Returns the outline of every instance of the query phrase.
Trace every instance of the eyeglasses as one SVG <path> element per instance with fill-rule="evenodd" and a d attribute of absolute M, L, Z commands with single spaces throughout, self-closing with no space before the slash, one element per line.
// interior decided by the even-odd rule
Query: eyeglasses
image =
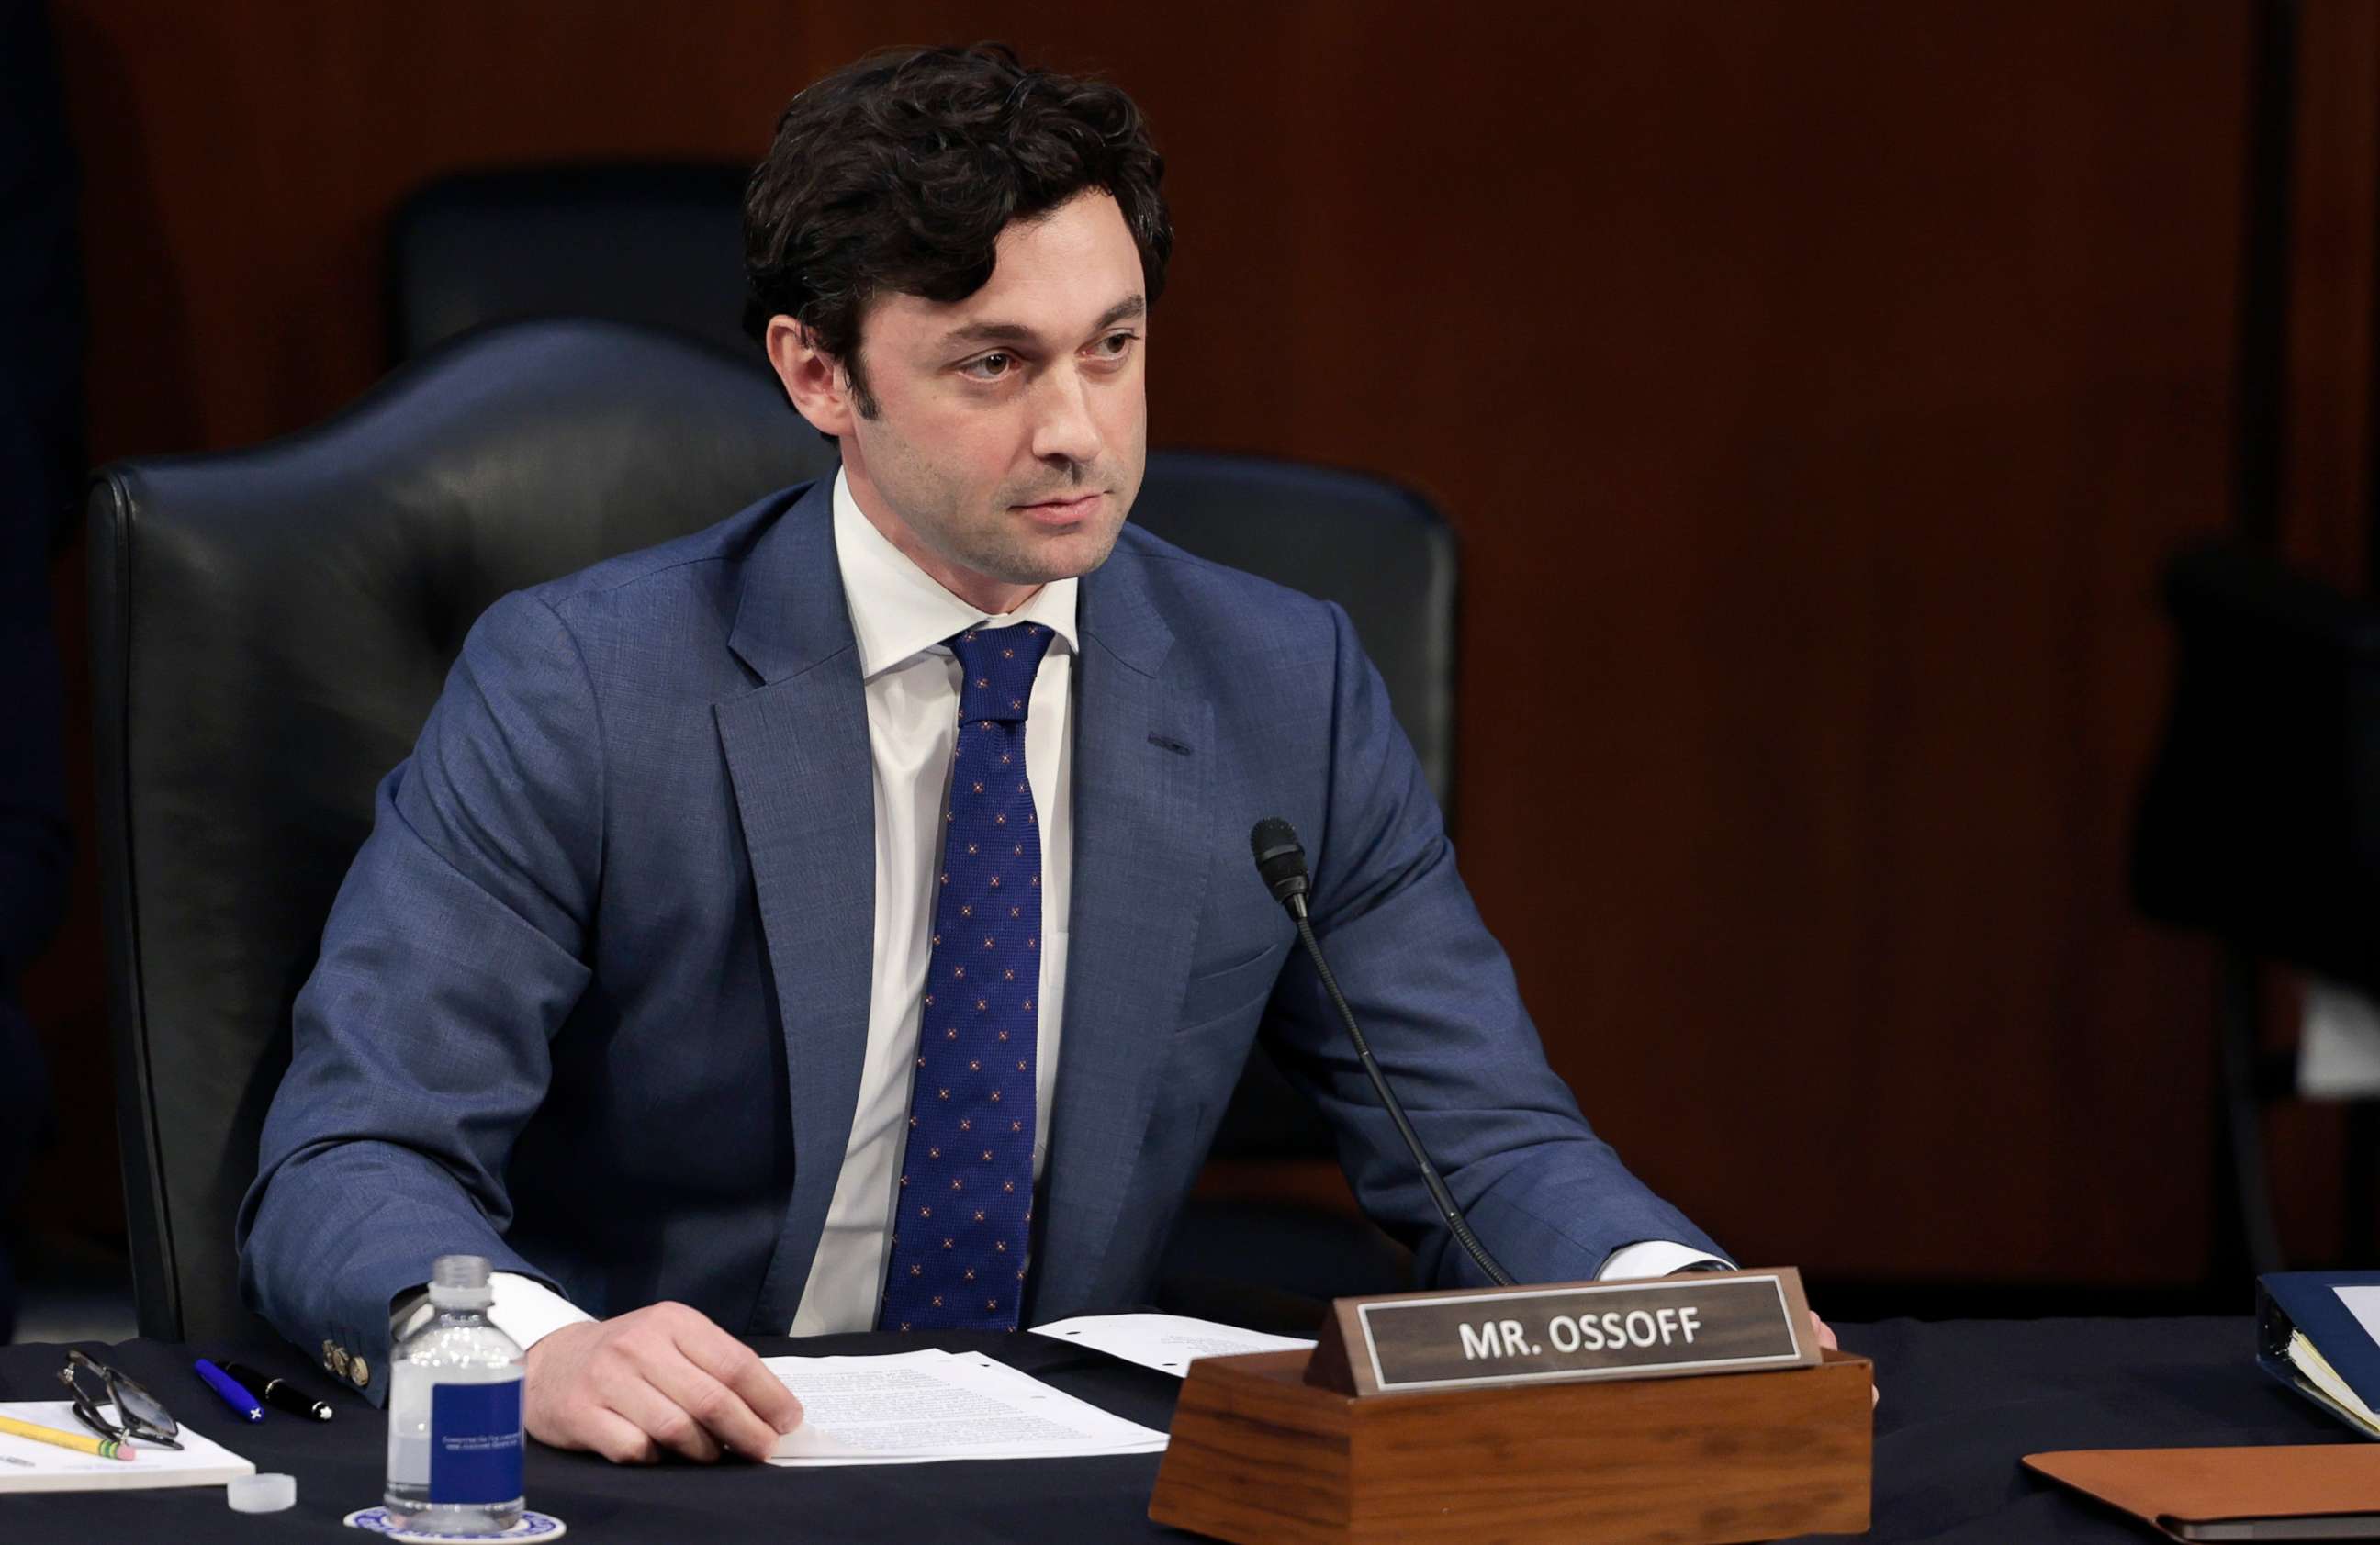
<path fill-rule="evenodd" d="M 57 1377 L 74 1394 L 72 1408 L 76 1418 L 102 1438 L 122 1441 L 132 1437 L 178 1451 L 178 1423 L 160 1402 L 134 1381 L 91 1359 L 78 1350 L 69 1350 L 67 1364 Z M 111 1423 L 101 1415 L 102 1406 L 114 1406 L 118 1420 Z"/>

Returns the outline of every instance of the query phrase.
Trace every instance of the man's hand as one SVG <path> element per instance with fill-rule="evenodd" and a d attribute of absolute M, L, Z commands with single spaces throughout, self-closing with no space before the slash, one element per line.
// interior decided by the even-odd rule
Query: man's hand
<path fill-rule="evenodd" d="M 652 1464 L 668 1452 L 701 1463 L 716 1462 L 727 1452 L 756 1461 L 766 1457 L 779 1434 L 794 1430 L 803 1418 L 799 1403 L 752 1351 L 692 1308 L 668 1301 L 605 1321 L 569 1325 L 538 1339 L 526 1357 L 525 1423 L 528 1435 L 557 1448 L 593 1451 L 618 1464 Z"/>
<path fill-rule="evenodd" d="M 1809 1310 L 1809 1317 L 1819 1343 L 1824 1347 L 1840 1350 L 1836 1333 L 1813 1310 Z M 1871 1384 L 1872 1407 L 1880 1403 L 1880 1390 Z"/>

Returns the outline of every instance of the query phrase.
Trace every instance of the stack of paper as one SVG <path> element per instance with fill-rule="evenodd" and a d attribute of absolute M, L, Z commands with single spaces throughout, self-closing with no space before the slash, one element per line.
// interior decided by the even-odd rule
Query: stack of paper
<path fill-rule="evenodd" d="M 1156 1452 L 1166 1446 L 1166 1433 L 1114 1417 L 979 1353 L 956 1354 L 929 1349 L 881 1357 L 778 1357 L 764 1360 L 803 1404 L 802 1426 L 779 1440 L 769 1463 L 792 1467 L 971 1459 L 1062 1457 Z"/>
<path fill-rule="evenodd" d="M 1248 1330 L 1201 1319 L 1156 1312 L 1079 1317 L 1034 1327 L 1033 1334 L 1082 1346 L 1177 1377 L 1185 1377 L 1189 1363 L 1200 1358 L 1313 1348 L 1316 1342 Z"/>
<path fill-rule="evenodd" d="M 2374 1412 L 2305 1336 L 2302 1332 L 2292 1331 L 2286 1351 L 2287 1358 L 2320 1395 L 2327 1399 L 2338 1414 L 2370 1436 L 2380 1437 L 2380 1416 Z"/>

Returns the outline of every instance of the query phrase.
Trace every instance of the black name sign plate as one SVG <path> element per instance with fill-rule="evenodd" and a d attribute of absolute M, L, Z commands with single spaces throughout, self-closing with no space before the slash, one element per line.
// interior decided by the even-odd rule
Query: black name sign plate
<path fill-rule="evenodd" d="M 1648 1280 L 1397 1295 L 1338 1301 L 1308 1378 L 1360 1394 L 1513 1385 L 1542 1382 L 1659 1377 L 1807 1367 L 1821 1360 L 1797 1272 L 1786 1269 L 1698 1273 Z"/>

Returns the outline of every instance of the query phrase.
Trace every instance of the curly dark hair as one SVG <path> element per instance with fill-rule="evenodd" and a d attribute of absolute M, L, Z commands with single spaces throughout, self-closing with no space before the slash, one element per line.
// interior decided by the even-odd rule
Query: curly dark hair
<path fill-rule="evenodd" d="M 880 294 L 900 292 L 947 304 L 976 293 L 993 274 L 998 235 L 1014 220 L 1037 217 L 1093 188 L 1114 197 L 1139 252 L 1148 304 L 1161 293 L 1173 235 L 1160 188 L 1163 168 L 1137 106 L 1117 86 L 1027 67 L 1003 44 L 875 53 L 801 91 L 780 118 L 770 151 L 747 185 L 743 221 L 747 285 L 744 329 L 760 341 L 772 316 L 791 314 L 849 374 L 860 413 L 876 413 L 860 370 L 860 328 L 866 306 Z"/>

